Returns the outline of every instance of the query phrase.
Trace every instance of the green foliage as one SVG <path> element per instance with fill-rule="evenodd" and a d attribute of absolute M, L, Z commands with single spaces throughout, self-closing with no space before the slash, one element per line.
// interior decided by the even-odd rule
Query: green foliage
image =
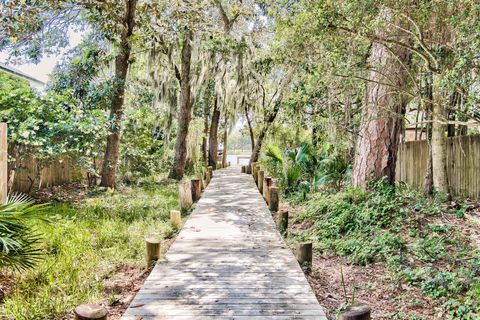
<path fill-rule="evenodd" d="M 40 237 L 39 233 L 31 226 L 32 221 L 45 220 L 42 212 L 45 208 L 45 205 L 34 204 L 34 202 L 27 197 L 22 195 L 14 195 L 8 198 L 7 203 L 0 205 L 0 270 L 14 270 L 19 271 L 33 268 L 35 263 L 39 261 L 42 251 L 39 249 Z"/>
<path fill-rule="evenodd" d="M 307 203 L 305 211 L 295 218 L 297 223 L 307 220 L 313 223 L 310 229 L 291 235 L 303 240 L 315 240 L 317 250 L 341 256 L 353 264 L 364 265 L 374 262 L 385 262 L 395 279 L 420 288 L 424 294 L 441 302 L 452 319 L 470 319 L 480 311 L 480 306 L 477 302 L 480 285 L 480 251 L 451 224 L 434 222 L 440 214 L 445 214 L 441 201 L 423 197 L 416 192 L 401 185 L 394 187 L 383 181 L 371 182 L 369 192 L 363 192 L 349 187 L 341 192 L 330 193 L 324 192 L 314 194 Z"/>
<path fill-rule="evenodd" d="M 177 186 L 173 184 L 148 183 L 141 187 L 122 189 L 118 191 L 91 196 L 79 206 L 61 203 L 54 203 L 48 209 L 48 215 L 52 217 L 53 222 L 49 224 L 39 222 L 34 224 L 41 235 L 41 249 L 46 257 L 33 268 L 15 276 L 15 285 L 13 293 L 5 299 L 4 303 L 0 308 L 0 318 L 16 320 L 56 319 L 66 317 L 78 304 L 88 302 L 97 302 L 108 297 L 104 290 L 103 280 L 112 277 L 122 266 L 131 265 L 142 269 L 144 265 L 144 236 L 149 233 L 158 233 L 164 238 L 170 238 L 175 231 L 169 222 L 169 210 L 178 206 Z"/>

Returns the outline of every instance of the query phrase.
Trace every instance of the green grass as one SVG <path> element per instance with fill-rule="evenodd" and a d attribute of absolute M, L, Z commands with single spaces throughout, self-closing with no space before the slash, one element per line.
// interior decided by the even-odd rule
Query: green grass
<path fill-rule="evenodd" d="M 371 191 L 365 192 L 349 188 L 341 192 L 313 194 L 305 206 L 305 210 L 296 217 L 296 223 L 310 221 L 312 226 L 305 230 L 291 233 L 290 241 L 309 240 L 313 242 L 316 250 L 328 254 L 344 257 L 350 264 L 365 265 L 375 262 L 383 262 L 389 272 L 389 276 L 391 283 L 404 283 L 419 288 L 425 296 L 435 299 L 448 314 L 450 319 L 474 319 L 480 312 L 480 249 L 454 225 L 442 217 L 461 217 L 465 211 L 464 205 L 456 209 L 448 208 L 441 199 L 425 198 L 417 192 L 400 185 L 395 189 L 381 181 L 371 184 Z"/>
<path fill-rule="evenodd" d="M 13 293 L 6 298 L 0 309 L 0 318 L 21 320 L 32 319 L 57 319 L 71 312 L 76 305 L 86 302 L 95 302 L 106 298 L 103 288 L 103 279 L 113 274 L 121 264 L 144 265 L 144 236 L 149 233 L 159 233 L 164 238 L 170 237 L 176 232 L 168 221 L 170 209 L 178 207 L 177 185 L 155 185 L 151 184 L 143 187 L 126 188 L 120 192 L 98 194 L 88 198 L 78 207 L 63 203 L 54 203 L 47 212 L 52 219 L 52 223 L 42 223 L 35 226 L 43 235 L 42 248 L 45 253 L 43 261 L 37 264 L 34 269 L 15 275 L 16 283 Z"/>

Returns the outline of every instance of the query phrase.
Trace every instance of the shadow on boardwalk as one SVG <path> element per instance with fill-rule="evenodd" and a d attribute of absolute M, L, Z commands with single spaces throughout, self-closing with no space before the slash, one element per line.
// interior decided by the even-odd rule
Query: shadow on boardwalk
<path fill-rule="evenodd" d="M 318 303 L 302 271 L 291 252 L 285 245 L 275 226 L 270 213 L 256 187 L 251 176 L 239 173 L 235 167 L 214 172 L 215 176 L 167 254 L 165 260 L 157 264 L 139 292 L 124 315 L 123 320 L 157 319 L 326 319 L 323 309 Z"/>

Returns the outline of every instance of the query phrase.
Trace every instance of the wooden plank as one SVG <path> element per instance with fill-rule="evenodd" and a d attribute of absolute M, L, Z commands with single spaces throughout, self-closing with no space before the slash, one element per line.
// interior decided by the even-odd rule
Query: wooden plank
<path fill-rule="evenodd" d="M 156 265 L 126 312 L 123 319 L 178 319 L 293 319 L 326 319 L 323 309 L 319 304 L 293 254 L 277 231 L 270 213 L 250 176 L 242 175 L 232 168 L 216 171 L 216 176 L 208 187 L 164 259 Z"/>

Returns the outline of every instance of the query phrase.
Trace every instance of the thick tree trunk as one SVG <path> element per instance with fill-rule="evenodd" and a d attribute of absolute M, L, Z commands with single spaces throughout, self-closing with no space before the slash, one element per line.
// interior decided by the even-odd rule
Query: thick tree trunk
<path fill-rule="evenodd" d="M 128 72 L 131 49 L 131 39 L 135 23 L 135 15 L 137 0 L 125 0 L 125 9 L 122 22 L 123 26 L 123 30 L 120 36 L 119 52 L 115 59 L 115 82 L 113 95 L 110 110 L 111 127 L 107 140 L 102 170 L 101 185 L 107 187 L 114 187 L 116 182 L 116 174 L 118 165 L 121 129 L 122 119 L 124 111 L 124 102 L 125 84 Z"/>
<path fill-rule="evenodd" d="M 223 168 L 226 168 L 227 164 L 227 152 L 228 126 L 228 119 L 225 114 L 224 132 L 223 137 L 223 147 L 222 160 L 222 164 Z"/>
<path fill-rule="evenodd" d="M 169 175 L 170 178 L 178 180 L 182 179 L 184 174 L 187 155 L 187 139 L 194 97 L 192 95 L 190 81 L 192 48 L 191 47 L 191 43 L 193 36 L 192 31 L 188 30 L 184 34 L 183 45 L 181 53 L 180 96 L 180 105 L 175 152 L 175 157 L 173 165 Z"/>
<path fill-rule="evenodd" d="M 218 108 L 218 100 L 215 96 L 214 109 L 210 126 L 209 145 L 209 165 L 216 169 L 218 158 L 218 130 L 220 115 L 220 111 Z"/>
<path fill-rule="evenodd" d="M 431 143 L 433 178 L 433 185 L 436 190 L 441 193 L 448 194 L 449 190 L 446 161 L 447 150 L 446 133 L 447 126 L 445 125 L 446 115 L 446 111 L 442 101 L 436 101 L 438 102 L 433 104 L 432 121 L 432 139 Z"/>
<path fill-rule="evenodd" d="M 366 188 L 369 180 L 386 177 L 390 183 L 394 183 L 398 147 L 402 124 L 402 116 L 406 102 L 401 92 L 406 87 L 408 79 L 408 74 L 404 68 L 409 63 L 409 53 L 407 49 L 400 47 L 391 47 L 391 52 L 383 44 L 373 43 L 370 59 L 370 63 L 375 69 L 370 72 L 366 93 L 366 105 L 363 112 L 361 126 L 356 145 L 356 152 L 352 175 L 352 183 L 355 187 Z M 386 20 L 392 20 L 393 14 L 385 8 L 383 15 Z M 380 35 L 384 37 L 385 33 Z"/>

